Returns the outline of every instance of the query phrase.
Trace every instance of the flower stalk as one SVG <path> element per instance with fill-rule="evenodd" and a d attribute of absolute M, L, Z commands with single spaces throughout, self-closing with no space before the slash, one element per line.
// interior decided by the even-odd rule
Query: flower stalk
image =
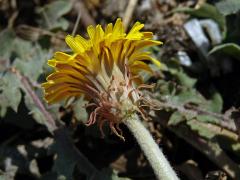
<path fill-rule="evenodd" d="M 154 172 L 158 180 L 177 180 L 179 179 L 168 161 L 161 150 L 153 139 L 151 135 L 141 122 L 136 114 L 134 114 L 134 115 L 124 121 L 124 123 L 129 129 L 134 136 L 145 155 L 153 169 Z"/>

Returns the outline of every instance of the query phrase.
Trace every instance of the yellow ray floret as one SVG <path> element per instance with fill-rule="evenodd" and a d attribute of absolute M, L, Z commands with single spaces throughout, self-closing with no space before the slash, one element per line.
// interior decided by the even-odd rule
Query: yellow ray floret
<path fill-rule="evenodd" d="M 152 71 L 144 61 L 149 60 L 161 67 L 161 65 L 159 61 L 151 57 L 149 52 L 144 51 L 144 48 L 161 44 L 163 42 L 152 40 L 153 36 L 152 32 L 144 32 L 140 31 L 145 25 L 138 22 L 136 22 L 128 33 L 125 32 L 121 19 L 117 19 L 115 24 L 110 23 L 103 29 L 100 25 L 87 27 L 88 39 L 86 39 L 79 35 L 74 37 L 69 35 L 66 38 L 66 42 L 73 52 L 72 54 L 68 54 L 61 52 L 56 52 L 54 58 L 48 61 L 49 65 L 54 68 L 54 72 L 47 77 L 47 82 L 42 84 L 45 91 L 45 98 L 48 103 L 52 103 L 74 96 L 85 95 L 86 98 L 90 99 L 94 98 L 95 91 L 106 91 L 106 90 L 111 82 L 113 76 L 120 78 L 120 77 L 124 78 L 124 74 L 128 73 L 132 76 L 138 75 L 141 70 L 148 71 Z"/>

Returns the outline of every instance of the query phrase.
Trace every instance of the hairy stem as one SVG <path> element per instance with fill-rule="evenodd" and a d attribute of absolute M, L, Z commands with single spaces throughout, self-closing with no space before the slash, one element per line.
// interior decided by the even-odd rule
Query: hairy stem
<path fill-rule="evenodd" d="M 168 161 L 157 144 L 156 143 L 149 132 L 143 125 L 136 114 L 133 116 L 125 120 L 124 123 L 130 130 L 136 139 L 137 141 L 144 153 L 153 169 L 156 176 L 158 180 L 177 180 L 179 179 Z"/>

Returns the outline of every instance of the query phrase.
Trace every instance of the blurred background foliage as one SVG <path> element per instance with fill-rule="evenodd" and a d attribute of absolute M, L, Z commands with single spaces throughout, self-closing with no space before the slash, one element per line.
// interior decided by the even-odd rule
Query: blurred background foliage
<path fill-rule="evenodd" d="M 240 126 L 240 114 L 239 110 L 240 98 L 240 0 L 96 0 L 0 0 L 0 144 L 0 180 L 23 179 L 63 180 L 80 179 L 112 180 L 123 179 L 154 179 L 154 175 L 146 160 L 135 141 L 126 128 L 122 126 L 126 142 L 122 141 L 110 133 L 108 127 L 104 128 L 107 136 L 103 139 L 96 126 L 86 128 L 84 124 L 88 117 L 83 98 L 70 100 L 70 102 L 48 105 L 43 101 L 43 93 L 40 85 L 51 71 L 45 62 L 53 56 L 54 51 L 61 51 L 70 52 L 64 41 L 65 34 L 86 34 L 85 28 L 91 24 L 105 24 L 115 21 L 117 17 L 122 17 L 127 27 L 132 25 L 136 20 L 145 23 L 145 30 L 152 31 L 156 34 L 155 38 L 164 42 L 163 46 L 150 49 L 156 58 L 165 64 L 164 70 L 160 70 L 152 64 L 154 75 L 142 74 L 145 81 L 149 84 L 156 83 L 155 88 L 151 91 L 146 91 L 146 95 L 151 97 L 160 108 L 159 112 L 146 109 L 152 119 L 144 123 L 161 147 L 178 173 L 181 179 L 199 180 L 204 179 L 240 179 L 240 144 L 239 140 Z M 50 120 L 55 120 L 59 128 L 54 133 Z"/>

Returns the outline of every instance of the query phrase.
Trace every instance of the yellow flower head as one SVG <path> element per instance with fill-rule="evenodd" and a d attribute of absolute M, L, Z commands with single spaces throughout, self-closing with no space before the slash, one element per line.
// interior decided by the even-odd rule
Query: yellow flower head
<path fill-rule="evenodd" d="M 54 68 L 54 72 L 47 77 L 47 82 L 42 84 L 45 94 L 45 98 L 48 103 L 54 103 L 72 97 L 77 97 L 82 95 L 92 103 L 88 105 L 94 107 L 94 111 L 91 113 L 88 124 L 92 124 L 96 122 L 96 117 L 101 128 L 103 123 L 108 121 L 112 130 L 120 137 L 119 133 L 118 125 L 124 117 L 129 115 L 133 112 L 138 111 L 140 95 L 137 86 L 141 80 L 138 73 L 143 70 L 151 72 L 150 67 L 146 64 L 146 60 L 150 60 L 160 67 L 160 62 L 150 56 L 149 52 L 144 51 L 145 47 L 163 44 L 159 41 L 152 40 L 153 36 L 152 32 L 143 32 L 139 31 L 145 26 L 137 21 L 128 33 L 125 32 L 121 19 L 117 19 L 115 26 L 111 23 L 106 26 L 104 31 L 100 24 L 95 27 L 89 26 L 87 30 L 89 38 L 86 39 L 79 35 L 75 37 L 68 35 L 66 38 L 66 42 L 73 52 L 72 54 L 68 54 L 61 52 L 56 52 L 53 59 L 49 60 L 48 64 Z"/>

